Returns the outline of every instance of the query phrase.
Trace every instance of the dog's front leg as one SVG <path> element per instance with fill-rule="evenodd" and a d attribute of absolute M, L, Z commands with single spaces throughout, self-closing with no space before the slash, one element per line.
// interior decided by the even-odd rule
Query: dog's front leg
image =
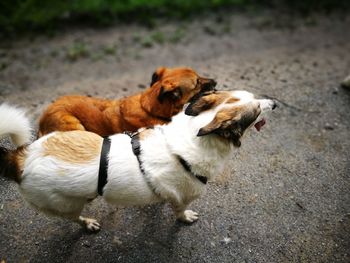
<path fill-rule="evenodd" d="M 179 220 L 186 223 L 192 223 L 198 220 L 199 216 L 198 213 L 195 212 L 191 210 L 186 210 L 186 206 L 187 207 L 189 203 L 184 203 L 172 202 L 172 207 L 175 214 L 178 220 Z"/>

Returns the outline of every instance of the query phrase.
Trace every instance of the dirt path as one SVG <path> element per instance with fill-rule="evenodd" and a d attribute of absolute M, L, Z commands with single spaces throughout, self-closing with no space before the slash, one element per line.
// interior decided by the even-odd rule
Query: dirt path
<path fill-rule="evenodd" d="M 317 17 L 284 22 L 284 27 L 277 27 L 269 14 L 256 16 L 247 14 L 201 19 L 190 23 L 180 22 L 176 25 L 159 23 L 156 29 L 149 30 L 136 26 L 126 26 L 101 30 L 73 30 L 52 38 L 43 37 L 3 45 L 0 51 L 0 100 L 26 107 L 35 121 L 48 103 L 59 95 L 76 93 L 113 98 L 137 92 L 147 86 L 156 67 L 161 65 L 170 66 L 186 65 L 195 68 L 199 73 L 216 78 L 220 89 L 238 88 L 279 98 L 285 103 L 271 118 L 261 133 L 252 132 L 245 140 L 227 171 L 227 175 L 208 185 L 208 193 L 190 206 L 201 214 L 200 220 L 189 227 L 175 222 L 169 206 L 163 205 L 140 208 L 114 208 L 95 200 L 83 213 L 92 215 L 102 223 L 102 230 L 97 234 L 89 235 L 72 223 L 38 214 L 23 202 L 14 184 L 0 179 L 0 258 L 10 262 L 349 262 L 350 232 L 350 168 L 349 164 L 350 132 L 350 93 L 338 87 L 341 80 L 350 73 L 350 17 Z"/>

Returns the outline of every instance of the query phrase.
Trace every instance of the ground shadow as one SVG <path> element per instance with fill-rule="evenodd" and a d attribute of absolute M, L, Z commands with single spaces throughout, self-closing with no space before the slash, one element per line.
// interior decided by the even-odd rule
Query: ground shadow
<path fill-rule="evenodd" d="M 132 208 L 118 209 L 121 219 L 106 228 L 102 228 L 101 232 L 93 234 L 83 229 L 74 230 L 74 225 L 65 228 L 61 227 L 54 231 L 50 231 L 50 238 L 39 242 L 38 246 L 40 247 L 35 254 L 31 257 L 30 262 L 138 262 L 172 262 L 181 261 L 174 252 L 174 244 L 177 240 L 177 234 L 185 224 L 176 221 L 168 213 L 164 213 L 164 205 L 160 204 L 141 208 Z M 113 220 L 114 213 L 109 213 L 101 218 L 101 223 Z M 117 236 L 121 241 L 116 242 L 112 239 Z"/>
<path fill-rule="evenodd" d="M 54 233 L 50 239 L 43 240 L 42 242 L 38 244 L 39 248 L 37 252 L 30 260 L 30 262 L 49 262 L 53 263 L 58 262 L 68 262 L 71 255 L 72 255 L 75 245 L 80 239 L 84 235 L 89 234 L 82 228 L 72 232 L 71 228 L 64 228 L 62 227 Z"/>
<path fill-rule="evenodd" d="M 158 205 L 149 206 L 146 208 L 141 208 L 141 213 L 138 215 L 139 219 L 135 219 L 135 213 L 137 208 L 133 209 L 127 213 L 131 214 L 131 218 L 126 216 L 128 222 L 122 222 L 125 232 L 117 231 L 123 241 L 115 247 L 114 251 L 108 255 L 104 254 L 104 259 L 108 261 L 116 258 L 117 254 L 120 262 L 157 262 L 178 261 L 173 249 L 174 244 L 177 240 L 177 234 L 180 230 L 185 225 L 179 222 L 175 221 L 173 217 L 169 218 L 169 213 L 164 213 L 164 207 L 163 203 Z M 129 235 L 125 234 L 126 231 L 130 232 Z M 134 226 L 134 224 L 141 224 L 138 226 Z"/>

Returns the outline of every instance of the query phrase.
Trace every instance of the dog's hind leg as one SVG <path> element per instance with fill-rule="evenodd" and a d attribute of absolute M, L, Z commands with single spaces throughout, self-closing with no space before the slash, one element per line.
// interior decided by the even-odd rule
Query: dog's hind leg
<path fill-rule="evenodd" d="M 68 219 L 78 223 L 79 224 L 83 227 L 87 229 L 88 231 L 95 232 L 99 231 L 101 227 L 97 220 L 90 218 L 88 218 L 81 216 L 81 213 L 83 209 L 83 205 L 81 209 L 71 213 L 60 214 L 60 216 Z"/>
<path fill-rule="evenodd" d="M 99 231 L 101 227 L 97 220 L 91 218 L 87 218 L 80 215 L 80 213 L 81 211 L 73 213 L 60 213 L 55 215 L 68 219 L 75 222 L 79 224 L 83 227 L 87 229 L 88 231 L 95 232 Z"/>
<path fill-rule="evenodd" d="M 100 230 L 100 224 L 94 219 L 84 217 L 80 215 L 83 209 L 84 205 L 84 203 L 78 204 L 74 207 L 71 207 L 64 212 L 62 210 L 60 211 L 52 208 L 44 207 L 46 208 L 36 206 L 35 204 L 31 203 L 32 206 L 48 215 L 58 217 L 64 218 L 70 220 L 79 224 L 85 228 L 90 231 L 95 232 Z"/>
<path fill-rule="evenodd" d="M 38 137 L 41 137 L 51 132 L 56 131 L 62 131 L 81 130 L 85 131 L 85 127 L 82 124 L 79 119 L 66 112 L 57 112 L 50 113 L 52 112 L 46 112 L 41 118 L 39 122 L 39 128 Z"/>

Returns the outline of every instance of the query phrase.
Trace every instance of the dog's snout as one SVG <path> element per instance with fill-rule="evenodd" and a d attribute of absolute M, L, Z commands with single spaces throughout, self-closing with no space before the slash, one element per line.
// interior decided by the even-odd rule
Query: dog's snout
<path fill-rule="evenodd" d="M 214 79 L 210 79 L 209 84 L 210 82 L 210 86 L 212 86 L 214 88 L 217 84 L 217 83 Z"/>
<path fill-rule="evenodd" d="M 274 110 L 277 106 L 277 104 L 275 100 L 271 99 L 262 99 L 260 100 L 259 101 L 260 105 L 260 109 L 263 111 L 270 110 Z"/>
<path fill-rule="evenodd" d="M 215 90 L 215 85 L 216 87 L 217 83 L 214 79 L 201 78 L 199 81 L 199 82 L 201 86 L 201 91 L 208 91 Z"/>

